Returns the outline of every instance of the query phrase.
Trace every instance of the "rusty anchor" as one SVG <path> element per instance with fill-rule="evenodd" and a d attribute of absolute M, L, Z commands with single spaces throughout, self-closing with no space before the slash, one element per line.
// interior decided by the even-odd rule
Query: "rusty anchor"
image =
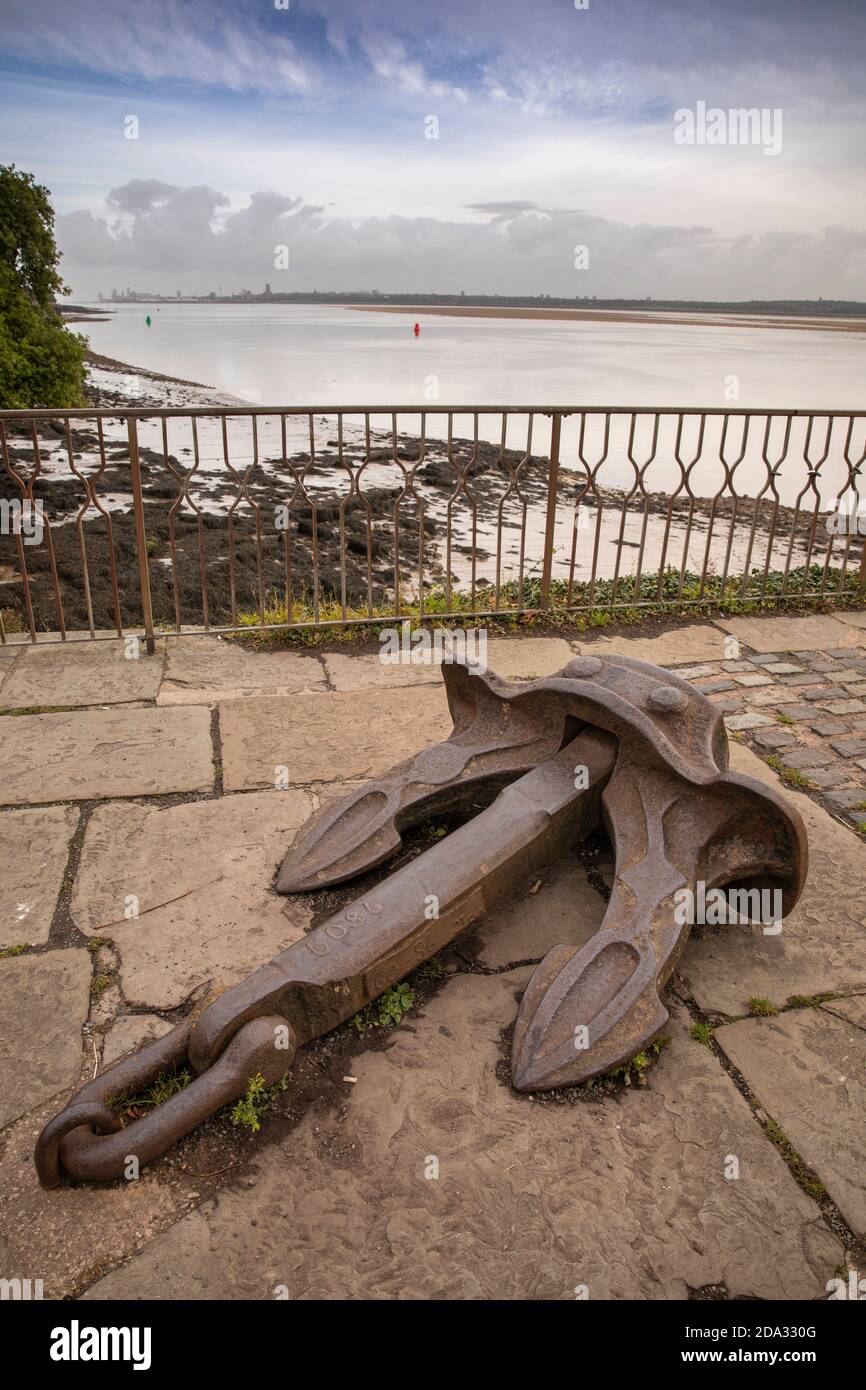
<path fill-rule="evenodd" d="M 578 657 L 552 678 L 512 683 L 464 664 L 442 664 L 453 727 L 451 736 L 315 813 L 297 834 L 277 877 L 278 892 L 297 893 L 344 882 L 391 859 L 407 829 L 445 811 L 475 814 L 451 834 L 400 868 L 167 1034 L 87 1083 L 41 1132 L 34 1157 L 42 1185 L 57 1186 L 63 1172 L 80 1179 L 104 1181 L 144 1165 L 216 1110 L 242 1095 L 257 1072 L 270 1084 L 286 1073 L 298 1048 L 343 1022 L 505 899 L 535 871 L 551 864 L 604 821 L 615 850 L 615 879 L 605 919 L 584 947 L 554 946 L 536 967 L 521 1001 L 512 1044 L 512 1081 L 518 1091 L 549 1089 L 583 1081 L 617 1067 L 658 1036 L 669 1018 L 660 994 L 687 940 L 691 922 L 675 909 L 682 891 L 731 885 L 778 888 L 785 916 L 797 900 L 807 872 L 807 843 L 800 816 L 773 789 L 727 770 L 727 737 L 719 709 L 676 675 L 624 656 Z M 141 1089 L 168 1067 L 186 1064 L 197 1074 L 189 1086 L 125 1129 L 109 1103 L 119 1092 Z"/>

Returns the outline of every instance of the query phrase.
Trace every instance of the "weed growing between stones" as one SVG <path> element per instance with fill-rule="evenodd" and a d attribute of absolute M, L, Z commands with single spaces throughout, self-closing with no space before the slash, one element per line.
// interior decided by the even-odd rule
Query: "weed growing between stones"
<path fill-rule="evenodd" d="M 770 1000 L 764 997 L 758 997 L 754 996 L 749 998 L 748 1003 L 749 1011 L 753 1016 L 762 1017 L 770 1017 L 778 1014 L 779 1010 Z"/>
<path fill-rule="evenodd" d="M 373 1027 L 384 1029 L 396 1026 L 411 1009 L 415 1000 L 414 992 L 408 984 L 404 982 L 391 987 L 354 1016 L 352 1022 L 358 1033 L 362 1035 Z"/>
<path fill-rule="evenodd" d="M 702 1021 L 694 1021 L 690 1027 L 690 1036 L 696 1041 L 708 1047 L 712 1039 L 713 1030 L 710 1024 Z"/>
<path fill-rule="evenodd" d="M 658 1057 L 662 1049 L 671 1041 L 670 1036 L 665 1036 L 658 1039 L 639 1052 L 626 1063 L 607 1074 L 601 1081 L 620 1082 L 626 1087 L 634 1085 L 641 1086 L 646 1085 L 646 1073 Z"/>
<path fill-rule="evenodd" d="M 815 1199 L 820 1199 L 826 1195 L 826 1189 L 824 1185 L 797 1154 L 784 1131 L 773 1119 L 768 1117 L 764 1126 L 767 1136 L 778 1150 L 803 1190 Z"/>
<path fill-rule="evenodd" d="M 261 1127 L 261 1117 L 271 1107 L 278 1095 L 287 1089 L 289 1082 L 288 1073 L 269 1086 L 260 1072 L 250 1078 L 246 1093 L 235 1104 L 231 1111 L 232 1124 L 245 1126 L 254 1135 Z"/>
<path fill-rule="evenodd" d="M 787 785 L 798 788 L 808 789 L 814 785 L 807 775 L 797 769 L 786 766 L 778 755 L 768 754 L 764 759 L 767 765 L 776 771 L 781 781 Z"/>

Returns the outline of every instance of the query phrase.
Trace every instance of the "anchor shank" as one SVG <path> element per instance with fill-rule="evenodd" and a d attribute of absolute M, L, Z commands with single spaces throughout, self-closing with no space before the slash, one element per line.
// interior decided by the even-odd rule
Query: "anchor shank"
<path fill-rule="evenodd" d="M 290 1021 L 301 1044 L 335 1027 L 427 959 L 512 892 L 528 874 L 555 861 L 600 822 L 600 796 L 616 761 L 617 741 L 601 731 L 587 728 L 553 757 L 502 790 L 491 806 L 383 881 L 212 1003 L 199 1019 L 190 1041 L 190 1062 L 198 1072 L 210 1066 L 240 1024 L 262 1014 L 279 1013 Z"/>

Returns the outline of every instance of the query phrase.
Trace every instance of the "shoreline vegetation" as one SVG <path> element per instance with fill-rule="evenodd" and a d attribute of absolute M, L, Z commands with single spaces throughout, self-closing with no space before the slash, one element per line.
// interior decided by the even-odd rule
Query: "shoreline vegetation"
<path fill-rule="evenodd" d="M 258 542 L 255 515 L 271 518 L 291 487 L 278 458 L 264 458 L 233 521 L 233 557 L 230 563 L 226 517 L 239 489 L 224 470 L 200 474 L 199 513 L 186 506 L 171 515 L 191 460 L 142 445 L 145 527 L 155 623 L 162 628 L 199 625 L 230 626 L 233 605 L 240 625 L 314 621 L 312 552 L 318 551 L 319 619 L 334 622 L 355 618 L 388 617 L 393 600 L 395 543 L 399 551 L 403 605 L 411 622 L 419 622 L 419 604 L 411 589 L 422 544 L 426 555 L 423 618 L 495 607 L 490 530 L 473 533 L 468 517 L 455 518 L 450 553 L 446 547 L 446 522 L 455 470 L 433 441 L 424 468 L 424 507 L 401 506 L 399 532 L 395 537 L 394 506 L 400 487 L 367 485 L 368 505 L 340 506 L 347 487 L 325 485 L 315 494 L 316 516 L 306 504 L 292 511 L 291 539 L 293 605 L 290 619 L 286 604 L 286 538 L 263 520 Z M 673 499 L 660 492 L 647 498 L 650 526 L 661 528 L 670 509 L 672 546 L 663 575 L 650 566 L 636 585 L 621 547 L 622 574 L 601 573 L 593 585 L 577 570 L 571 588 L 562 574 L 563 555 L 551 589 L 552 611 L 531 619 L 506 610 L 540 606 L 540 562 L 528 556 L 522 578 L 505 566 L 499 592 L 503 623 L 583 627 L 696 614 L 724 607 L 725 611 L 751 611 L 767 600 L 802 607 L 801 590 L 821 585 L 824 561 L 802 568 L 811 519 L 787 507 L 749 500 L 748 525 L 755 514 L 755 549 L 747 585 L 736 568 L 726 583 L 710 573 L 702 586 L 696 565 L 682 562 L 682 537 L 688 533 L 701 551 L 710 529 L 724 543 L 732 513 L 731 499 Z M 77 522 L 83 488 L 64 462 L 65 431 L 59 420 L 40 430 L 61 461 L 34 488 L 50 527 L 57 577 L 69 630 L 87 630 L 88 616 L 81 556 L 84 531 L 91 612 L 95 629 L 140 625 L 138 573 L 125 436 L 106 432 L 98 496 L 110 498 L 109 515 Z M 244 405 L 208 387 L 89 353 L 86 401 L 95 408 Z M 51 558 L 44 543 L 27 549 L 30 590 L 37 630 L 57 630 Z M 27 631 L 23 589 L 12 540 L 5 538 L 0 557 L 0 608 L 7 633 Z M 481 473 L 472 481 L 480 520 L 495 516 L 504 478 L 498 445 L 480 444 Z M 532 527 L 543 526 L 548 461 L 540 455 L 523 464 L 520 477 Z M 99 465 L 99 440 L 94 421 L 71 421 L 72 456 L 86 473 Z M 369 627 L 258 634 L 255 640 L 315 642 L 371 637 Z M 7 426 L 10 462 L 27 478 L 31 444 L 26 427 Z M 608 546 L 630 547 L 634 541 L 616 537 L 624 492 L 607 487 L 603 503 L 612 523 Z M 784 588 L 780 569 L 764 564 L 768 536 L 783 550 L 791 543 L 791 570 Z M 563 470 L 559 506 L 573 506 L 578 474 Z M 458 466 L 469 460 L 472 440 L 454 440 L 452 453 Z M 859 541 L 850 552 L 845 589 L 856 585 Z M 0 472 L 0 497 L 16 498 L 19 492 L 5 470 Z M 391 450 L 374 438 L 370 461 L 388 463 Z M 836 564 L 827 570 L 827 586 L 838 586 L 842 573 Z M 517 467 L 520 451 L 506 450 L 506 466 Z M 597 512 L 590 502 L 588 537 L 593 537 Z M 477 566 L 476 602 L 470 603 L 470 578 Z M 306 456 L 287 451 L 286 461 L 299 467 Z M 692 601 L 684 610 L 673 605 L 678 596 Z M 115 602 L 112 573 L 117 577 L 120 605 Z M 446 560 L 452 577 L 449 602 Z"/>

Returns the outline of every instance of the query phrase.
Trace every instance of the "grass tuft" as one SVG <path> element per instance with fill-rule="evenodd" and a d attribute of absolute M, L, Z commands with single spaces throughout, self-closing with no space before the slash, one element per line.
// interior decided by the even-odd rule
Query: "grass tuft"
<path fill-rule="evenodd" d="M 765 997 L 754 996 L 749 998 L 748 1003 L 749 1011 L 753 1016 L 762 1017 L 770 1017 L 778 1014 L 779 1010 L 770 1000 Z"/>

